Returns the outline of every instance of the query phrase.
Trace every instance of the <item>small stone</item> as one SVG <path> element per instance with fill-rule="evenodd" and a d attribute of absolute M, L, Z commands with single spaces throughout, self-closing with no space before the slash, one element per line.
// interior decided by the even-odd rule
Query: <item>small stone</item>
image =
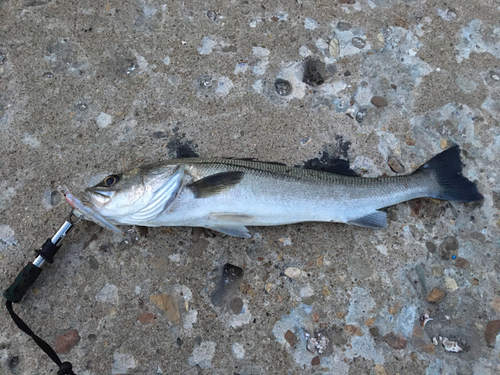
<path fill-rule="evenodd" d="M 375 106 L 378 107 L 384 107 L 388 105 L 388 103 L 386 99 L 380 96 L 375 96 L 373 97 L 372 98 L 370 102 Z"/>
<path fill-rule="evenodd" d="M 458 288 L 458 286 L 456 282 L 453 278 L 449 277 L 446 277 L 445 280 L 445 285 L 448 292 L 452 292 L 457 290 Z"/>
<path fill-rule="evenodd" d="M 162 311 L 170 322 L 174 324 L 180 324 L 180 314 L 178 306 L 177 299 L 175 296 L 170 296 L 166 294 L 162 293 L 163 294 L 157 294 L 150 296 L 150 300 L 155 304 L 158 309 Z"/>
<path fill-rule="evenodd" d="M 61 354 L 65 354 L 69 352 L 81 339 L 76 329 L 71 329 L 62 334 L 57 337 L 55 342 L 54 347 L 57 352 Z"/>
<path fill-rule="evenodd" d="M 230 303 L 230 307 L 234 314 L 239 314 L 242 310 L 244 304 L 242 299 L 240 298 L 234 298 Z"/>
<path fill-rule="evenodd" d="M 390 156 L 388 160 L 388 165 L 392 171 L 399 174 L 404 172 L 404 168 L 401 164 L 394 156 Z"/>
<path fill-rule="evenodd" d="M 400 333 L 396 334 L 394 332 L 390 332 L 383 337 L 383 341 L 387 343 L 390 347 L 396 350 L 401 350 L 407 347 L 407 341 Z"/>
<path fill-rule="evenodd" d="M 375 321 L 375 319 L 374 318 L 370 318 L 366 320 L 365 321 L 365 325 L 369 327 L 373 325 Z"/>
<path fill-rule="evenodd" d="M 294 346 L 296 342 L 296 337 L 292 331 L 288 330 L 287 330 L 284 336 L 285 340 L 291 345 L 289 346 Z"/>
<path fill-rule="evenodd" d="M 460 269 L 466 269 L 470 267 L 470 263 L 467 259 L 459 257 L 458 257 L 455 262 L 454 266 Z"/>
<path fill-rule="evenodd" d="M 352 38 L 351 42 L 353 46 L 359 49 L 363 49 L 364 48 L 366 44 L 365 40 L 360 37 L 356 37 Z"/>
<path fill-rule="evenodd" d="M 446 139 L 444 138 L 440 138 L 440 146 L 442 150 L 443 150 L 447 149 L 448 145 L 448 143 Z"/>
<path fill-rule="evenodd" d="M 42 76 L 44 77 L 42 78 L 50 79 L 54 77 L 54 74 L 51 72 L 44 72 Z"/>
<path fill-rule="evenodd" d="M 484 334 L 487 345 L 492 348 L 495 346 L 496 338 L 497 335 L 500 331 L 500 320 L 489 321 L 486 327 L 485 334 Z"/>
<path fill-rule="evenodd" d="M 472 285 L 477 285 L 475 286 L 479 285 L 479 280 L 476 278 L 472 278 L 470 281 Z"/>
<path fill-rule="evenodd" d="M 315 356 L 311 361 L 311 365 L 315 366 L 320 364 L 320 360 L 319 356 Z"/>
<path fill-rule="evenodd" d="M 377 337 L 379 335 L 379 331 L 378 327 L 374 326 L 375 327 L 370 327 L 369 331 L 371 336 L 373 337 Z"/>
<path fill-rule="evenodd" d="M 337 25 L 337 29 L 340 31 L 346 31 L 351 29 L 352 27 L 351 23 L 343 21 L 339 21 Z"/>
<path fill-rule="evenodd" d="M 346 332 L 350 333 L 357 336 L 363 336 L 363 333 L 359 327 L 355 325 L 346 325 L 344 328 Z"/>
<path fill-rule="evenodd" d="M 422 347 L 422 350 L 426 353 L 433 355 L 434 355 L 436 350 L 436 346 L 432 343 L 430 343 Z"/>
<path fill-rule="evenodd" d="M 366 109 L 361 109 L 356 113 L 355 118 L 358 123 L 362 123 L 365 117 L 366 117 L 367 111 Z"/>
<path fill-rule="evenodd" d="M 389 309 L 388 310 L 391 315 L 396 315 L 398 313 L 399 309 L 399 302 L 398 302 L 393 306 L 389 307 Z"/>
<path fill-rule="evenodd" d="M 207 11 L 207 17 L 211 19 L 212 21 L 216 22 L 218 17 L 216 12 L 215 12 L 211 10 Z"/>
<path fill-rule="evenodd" d="M 432 269 L 433 276 L 438 278 L 443 276 L 444 270 L 444 268 L 442 266 L 438 265 L 434 265 L 430 268 Z"/>
<path fill-rule="evenodd" d="M 60 203 L 62 199 L 62 195 L 59 191 L 55 190 L 51 192 L 50 199 L 50 203 L 52 206 L 56 206 Z"/>
<path fill-rule="evenodd" d="M 500 297 L 499 295 L 495 295 L 497 296 L 494 296 L 490 304 L 490 305 L 496 312 L 500 313 Z"/>
<path fill-rule="evenodd" d="M 442 344 L 446 351 L 457 353 L 463 351 L 463 350 L 459 345 L 458 343 L 449 339 L 445 337 L 444 339 L 443 337 Z"/>
<path fill-rule="evenodd" d="M 458 250 L 459 246 L 458 240 L 454 237 L 448 237 L 443 240 L 443 241 L 439 246 L 439 250 L 441 258 L 441 259 L 445 260 L 449 260 L 453 258 L 451 257 L 456 254 Z"/>
<path fill-rule="evenodd" d="M 155 319 L 153 314 L 149 312 L 144 312 L 138 316 L 138 319 L 141 324 L 150 324 L 154 323 Z"/>
<path fill-rule="evenodd" d="M 494 72 L 492 72 L 491 71 L 490 76 L 493 80 L 498 81 L 500 80 L 500 76 Z"/>
<path fill-rule="evenodd" d="M 376 364 L 374 368 L 374 371 L 375 375 L 388 375 L 388 374 L 384 367 L 380 364 Z"/>
<path fill-rule="evenodd" d="M 336 317 L 339 319 L 343 319 L 347 314 L 346 312 L 342 312 L 340 311 L 336 313 Z"/>
<path fill-rule="evenodd" d="M 426 299 L 429 303 L 433 303 L 437 304 L 443 301 L 444 298 L 446 294 L 445 293 L 442 289 L 436 287 L 431 290 L 431 292 L 427 295 Z"/>
<path fill-rule="evenodd" d="M 332 57 L 337 58 L 338 58 L 340 54 L 340 50 L 339 41 L 337 38 L 333 38 L 329 43 L 329 51 Z"/>
<path fill-rule="evenodd" d="M 414 146 L 416 144 L 416 140 L 411 138 L 412 137 L 405 137 L 405 141 L 408 146 Z"/>
<path fill-rule="evenodd" d="M 277 79 L 274 84 L 275 90 L 278 95 L 283 96 L 289 96 L 292 91 L 292 86 L 290 82 L 286 80 L 282 79 Z"/>
<path fill-rule="evenodd" d="M 16 368 L 19 364 L 20 360 L 19 361 L 19 356 L 13 356 L 8 363 L 9 368 L 12 369 Z"/>
<path fill-rule="evenodd" d="M 428 240 L 425 244 L 427 249 L 430 253 L 435 253 L 436 251 L 436 246 L 433 242 L 429 241 Z"/>
<path fill-rule="evenodd" d="M 470 235 L 470 237 L 482 243 L 483 242 L 485 241 L 485 237 L 482 233 L 475 231 L 477 232 L 472 232 Z"/>
<path fill-rule="evenodd" d="M 284 274 L 290 278 L 293 279 L 295 279 L 301 276 L 302 271 L 297 267 L 289 267 L 285 269 Z"/>

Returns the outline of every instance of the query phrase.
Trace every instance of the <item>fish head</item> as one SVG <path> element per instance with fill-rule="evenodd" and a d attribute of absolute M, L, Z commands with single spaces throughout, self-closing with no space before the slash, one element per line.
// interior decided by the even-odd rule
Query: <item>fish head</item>
<path fill-rule="evenodd" d="M 86 189 L 88 199 L 98 213 L 105 217 L 121 221 L 116 218 L 133 215 L 143 211 L 146 207 L 151 206 L 152 201 L 160 203 L 164 200 L 152 198 L 161 191 L 163 186 L 169 185 L 169 181 L 173 179 L 176 173 L 179 169 L 179 165 L 170 165 L 156 166 L 152 165 L 150 166 L 139 167 L 126 172 L 108 175 L 100 182 L 94 186 Z M 162 189 L 167 190 L 164 195 L 166 199 L 177 191 L 168 191 L 168 189 Z"/>

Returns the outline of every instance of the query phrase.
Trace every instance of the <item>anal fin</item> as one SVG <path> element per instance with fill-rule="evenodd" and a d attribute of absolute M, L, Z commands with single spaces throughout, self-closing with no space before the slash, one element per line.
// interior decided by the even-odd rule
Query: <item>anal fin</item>
<path fill-rule="evenodd" d="M 348 221 L 347 224 L 370 228 L 375 229 L 381 229 L 387 227 L 387 214 L 382 211 L 376 211 L 374 212 L 359 218 L 352 220 Z"/>
<path fill-rule="evenodd" d="M 219 224 L 207 227 L 209 229 L 228 235 L 236 237 L 248 238 L 252 237 L 248 230 L 244 225 L 236 223 L 221 223 Z"/>

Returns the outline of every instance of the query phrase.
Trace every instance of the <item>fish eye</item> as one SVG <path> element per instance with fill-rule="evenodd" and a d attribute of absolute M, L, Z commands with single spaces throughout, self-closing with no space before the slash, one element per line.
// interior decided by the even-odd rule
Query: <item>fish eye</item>
<path fill-rule="evenodd" d="M 104 185 L 109 187 L 114 185 L 119 179 L 119 177 L 115 175 L 111 175 L 107 177 L 103 180 Z"/>

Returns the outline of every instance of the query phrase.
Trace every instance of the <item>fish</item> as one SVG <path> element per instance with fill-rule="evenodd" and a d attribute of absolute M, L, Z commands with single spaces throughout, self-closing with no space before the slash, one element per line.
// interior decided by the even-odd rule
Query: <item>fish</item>
<path fill-rule="evenodd" d="M 244 159 L 198 158 L 175 159 L 138 167 L 131 170 L 107 176 L 98 184 L 86 189 L 91 210 L 112 225 L 204 227 L 227 235 L 246 238 L 252 237 L 247 227 L 283 225 L 304 222 L 336 222 L 376 229 L 387 228 L 387 213 L 380 209 L 416 198 L 429 197 L 448 201 L 471 202 L 483 199 L 475 184 L 463 176 L 459 146 L 454 146 L 437 155 L 410 174 L 400 176 L 368 178 L 334 173 Z"/>

